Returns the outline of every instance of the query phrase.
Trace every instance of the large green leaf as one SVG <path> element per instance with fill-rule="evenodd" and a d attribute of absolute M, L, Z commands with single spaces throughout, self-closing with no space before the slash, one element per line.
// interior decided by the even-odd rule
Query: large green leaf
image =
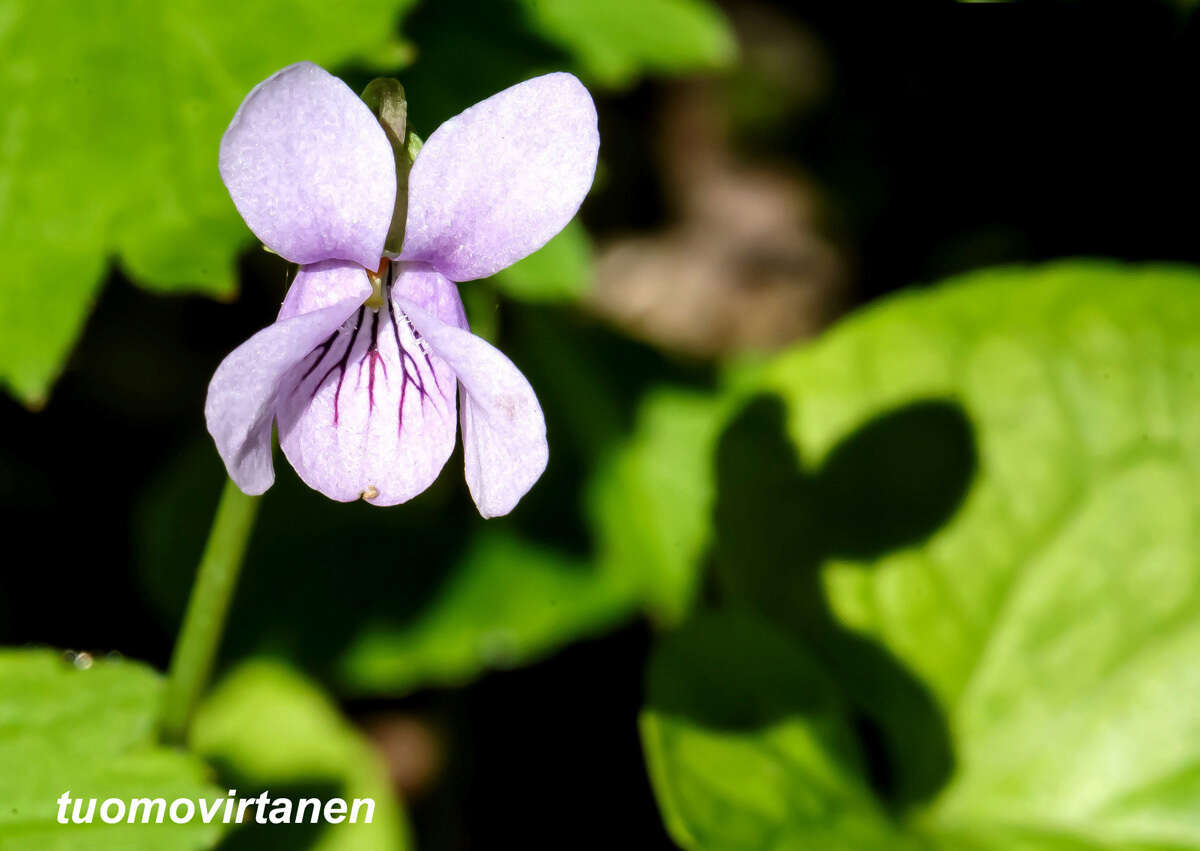
<path fill-rule="evenodd" d="M 204 825 L 199 818 L 188 824 L 103 823 L 100 805 L 107 799 L 162 798 L 168 803 L 177 798 L 220 797 L 225 792 L 210 785 L 211 771 L 197 757 L 156 743 L 156 719 L 163 686 L 160 677 L 142 664 L 103 658 L 77 666 L 51 650 L 0 650 L 0 827 L 0 849 L 7 851 L 138 851 L 145 848 L 166 851 L 212 848 L 224 827 L 219 824 Z M 58 824 L 58 798 L 66 791 L 74 798 L 99 798 L 92 824 Z M 87 803 L 80 804 L 81 819 L 87 812 Z M 117 810 L 113 804 L 108 814 L 115 819 Z"/>
<path fill-rule="evenodd" d="M 724 593 L 751 601 L 820 657 L 876 751 L 874 785 L 909 835 L 937 847 L 995 849 L 1200 848 L 1200 506 L 1200 396 L 1200 274 L 1187 268 L 1079 262 L 985 272 L 890 300 L 847 321 L 815 345 L 784 354 L 767 371 L 761 387 L 772 395 L 746 406 L 720 440 L 714 560 Z M 805 847 L 794 811 L 776 810 L 774 847 Z M 691 840 L 677 827 L 676 836 L 692 847 L 764 847 L 733 842 Z M 703 759 L 694 753 L 665 760 L 679 767 Z"/>
<path fill-rule="evenodd" d="M 251 822 L 231 833 L 222 846 L 223 851 L 302 848 L 308 851 L 402 851 L 410 846 L 408 826 L 381 758 L 321 690 L 285 665 L 265 660 L 253 660 L 242 664 L 217 685 L 198 710 L 190 736 L 190 745 L 220 768 L 223 779 L 248 797 L 268 789 L 272 799 L 341 798 L 351 805 L 354 799 L 373 800 L 370 823 L 261 825 Z M 364 819 L 367 812 L 364 805 L 359 818 Z"/>
<path fill-rule="evenodd" d="M 352 0 L 348 2 L 255 0 L 226 4 L 116 0 L 99 6 L 62 0 L 0 0 L 0 99 L 4 104 L 0 127 L 5 150 L 0 171 L 0 252 L 6 260 L 0 300 L 0 381 L 29 404 L 43 400 L 83 325 L 113 256 L 137 282 L 160 291 L 193 290 L 226 297 L 235 291 L 234 256 L 250 238 L 217 177 L 216 158 L 219 139 L 239 102 L 257 82 L 284 65 L 304 58 L 332 66 L 378 50 L 390 40 L 399 15 L 413 0 Z"/>
<path fill-rule="evenodd" d="M 549 40 L 560 45 L 574 55 L 584 74 L 598 82 L 614 86 L 626 85 L 644 73 L 679 73 L 723 68 L 732 64 L 737 52 L 736 42 L 728 23 L 717 6 L 707 0 L 522 0 L 531 27 Z"/>

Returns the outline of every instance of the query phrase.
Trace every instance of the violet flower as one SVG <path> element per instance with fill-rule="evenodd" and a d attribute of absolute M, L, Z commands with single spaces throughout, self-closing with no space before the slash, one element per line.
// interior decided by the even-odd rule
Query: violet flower
<path fill-rule="evenodd" d="M 504 355 L 469 330 L 455 283 L 486 277 L 540 248 L 574 216 L 594 177 L 598 142 L 595 108 L 582 83 L 567 73 L 548 74 L 511 87 L 471 107 L 437 129 L 420 150 L 411 169 L 404 244 L 398 258 L 383 255 L 398 189 L 392 146 L 372 112 L 344 83 L 311 63 L 298 63 L 275 73 L 247 95 L 222 139 L 219 162 L 222 178 L 247 225 L 269 249 L 301 266 L 274 323 L 253 336 L 221 362 L 210 383 L 205 411 L 207 424 L 232 480 L 246 493 L 261 494 L 274 483 L 270 435 L 275 421 L 284 455 L 307 484 L 335 500 L 394 505 L 418 495 L 434 481 L 453 449 L 460 418 L 467 484 L 482 516 L 506 515 L 539 478 L 549 458 L 542 410 L 528 381 Z"/>

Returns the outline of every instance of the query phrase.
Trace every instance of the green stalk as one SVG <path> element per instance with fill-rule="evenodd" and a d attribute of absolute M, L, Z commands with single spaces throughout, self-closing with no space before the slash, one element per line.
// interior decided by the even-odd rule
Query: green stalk
<path fill-rule="evenodd" d="M 200 564 L 169 670 L 160 728 L 162 738 L 169 743 L 181 744 L 185 741 L 192 715 L 209 679 L 221 641 L 231 601 L 234 595 L 244 554 L 251 535 L 260 499 L 243 493 L 232 481 L 226 481 Z"/>

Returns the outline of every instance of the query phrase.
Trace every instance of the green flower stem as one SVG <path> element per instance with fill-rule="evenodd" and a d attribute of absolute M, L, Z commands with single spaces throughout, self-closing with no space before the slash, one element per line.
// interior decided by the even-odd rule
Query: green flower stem
<path fill-rule="evenodd" d="M 218 650 L 246 548 L 251 536 L 260 498 L 242 493 L 232 481 L 227 480 L 196 576 L 184 621 L 170 666 L 160 727 L 163 740 L 177 744 L 184 742 L 192 715 L 210 676 Z"/>

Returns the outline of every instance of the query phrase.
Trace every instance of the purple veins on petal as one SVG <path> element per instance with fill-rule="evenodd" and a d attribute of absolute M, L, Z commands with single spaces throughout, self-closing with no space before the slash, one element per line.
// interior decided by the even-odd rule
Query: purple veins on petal
<path fill-rule="evenodd" d="M 436 356 L 426 358 L 414 350 L 419 346 L 400 312 L 382 304 L 377 311 L 365 306 L 341 328 L 321 367 L 311 371 L 308 360 L 297 367 L 288 386 L 296 389 L 280 401 L 278 416 L 280 442 L 287 457 L 305 482 L 334 499 L 350 501 L 375 488 L 374 504 L 388 505 L 407 500 L 431 484 L 452 451 L 457 437 L 457 383 L 448 366 Z M 342 372 L 343 364 L 356 369 L 348 381 Z"/>
<path fill-rule="evenodd" d="M 349 340 L 341 358 L 338 362 L 331 366 L 314 387 L 311 398 L 315 397 L 316 392 L 334 372 L 338 372 L 337 386 L 335 392 L 333 406 L 333 426 L 337 427 L 339 419 L 339 401 L 347 365 L 361 326 L 365 311 L 365 307 L 360 307 L 354 322 L 354 327 L 350 334 Z"/>
<path fill-rule="evenodd" d="M 368 363 L 368 387 L 369 411 L 374 411 L 374 398 L 375 376 L 377 364 L 382 366 L 385 380 L 387 379 L 387 365 L 378 348 L 379 312 L 375 309 L 372 313 L 371 333 L 371 341 L 365 354 L 358 362 L 357 386 L 361 386 L 363 363 Z"/>
<path fill-rule="evenodd" d="M 338 331 L 334 331 L 328 338 L 312 350 L 309 354 L 305 356 L 306 358 L 317 352 L 318 358 L 314 359 L 309 367 L 301 377 L 300 381 L 307 379 L 311 374 L 323 361 L 338 336 Z"/>
<path fill-rule="evenodd" d="M 429 402 L 441 413 L 430 391 L 426 388 L 424 375 L 417 360 L 402 341 L 393 305 L 387 300 L 387 324 L 391 326 L 399 360 L 401 388 L 397 413 L 398 429 L 402 428 L 404 403 L 409 383 L 415 387 L 423 404 Z M 389 380 L 388 360 L 379 347 L 379 338 L 381 310 L 371 310 L 369 340 L 364 351 L 357 358 L 357 369 L 354 390 L 361 391 L 364 366 L 367 371 L 367 403 L 368 413 L 374 410 L 377 366 L 385 382 Z M 368 309 L 364 306 L 359 308 L 340 358 L 330 365 L 310 389 L 308 397 L 311 402 L 330 377 L 337 373 L 333 404 L 333 426 L 337 427 L 340 420 L 341 398 L 347 371 L 360 333 L 365 323 Z M 296 389 L 310 377 L 333 349 L 337 338 L 345 334 L 347 329 L 342 328 L 313 349 L 306 358 L 314 354 L 318 355 L 296 382 Z M 440 383 L 432 359 L 419 342 L 419 337 L 402 312 L 400 317 L 414 338 L 414 343 L 420 351 L 433 386 L 440 391 Z"/>
<path fill-rule="evenodd" d="M 411 382 L 416 388 L 422 401 L 431 398 L 427 390 L 417 361 L 401 342 L 399 324 L 390 297 L 386 299 L 389 318 L 401 364 L 401 387 L 397 428 L 399 433 L 403 427 L 403 407 L 408 383 Z M 426 353 L 425 360 L 436 388 L 440 392 L 437 374 L 430 359 Z M 405 315 L 400 314 L 419 348 L 415 332 Z M 411 364 L 412 370 L 408 370 Z"/>

